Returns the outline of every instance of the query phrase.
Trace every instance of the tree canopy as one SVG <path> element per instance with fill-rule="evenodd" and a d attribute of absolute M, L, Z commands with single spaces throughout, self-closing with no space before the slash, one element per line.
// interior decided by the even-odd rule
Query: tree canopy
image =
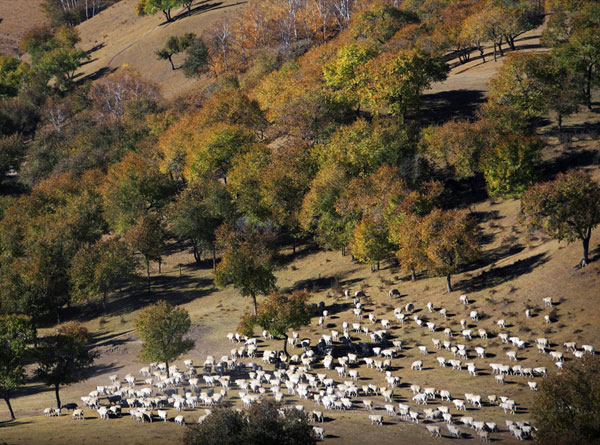
<path fill-rule="evenodd" d="M 159 361 L 167 363 L 167 374 L 169 375 L 169 364 L 183 354 L 191 350 L 194 346 L 194 341 L 184 337 L 188 334 L 191 324 L 189 313 L 185 309 L 172 306 L 163 300 L 161 300 L 155 304 L 147 307 L 139 313 L 135 321 L 135 332 L 142 340 L 142 349 L 140 353 L 140 359 L 149 362 Z"/>

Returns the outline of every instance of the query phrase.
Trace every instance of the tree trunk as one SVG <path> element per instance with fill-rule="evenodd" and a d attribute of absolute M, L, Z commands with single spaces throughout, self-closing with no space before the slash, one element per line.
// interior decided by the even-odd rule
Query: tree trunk
<path fill-rule="evenodd" d="M 158 270 L 159 274 L 161 273 L 162 265 L 162 258 L 159 258 L 158 261 Z"/>
<path fill-rule="evenodd" d="M 288 339 L 288 335 L 286 334 L 284 334 L 284 341 L 283 350 L 286 356 L 288 355 L 287 348 Z"/>
<path fill-rule="evenodd" d="M 169 364 L 168 361 L 165 361 L 167 373 L 167 378 L 170 378 Z"/>
<path fill-rule="evenodd" d="M 503 40 L 501 37 L 498 43 L 498 49 L 500 53 L 500 56 L 503 57 L 504 57 L 504 55 L 502 47 L 502 40 Z"/>
<path fill-rule="evenodd" d="M 198 248 L 198 244 L 196 240 L 194 239 L 192 239 L 193 251 L 193 255 L 196 262 L 199 263 L 201 262 L 200 255 Z"/>
<path fill-rule="evenodd" d="M 485 50 L 483 46 L 479 45 L 479 49 L 481 57 L 483 61 L 483 63 L 486 63 L 485 54 Z"/>
<path fill-rule="evenodd" d="M 105 290 L 103 293 L 102 306 L 103 304 L 104 313 L 107 314 L 107 293 Z"/>
<path fill-rule="evenodd" d="M 380 261 L 377 261 L 377 271 L 381 270 L 380 269 Z"/>
<path fill-rule="evenodd" d="M 216 270 L 216 250 L 214 246 L 212 248 L 212 266 L 213 270 Z"/>
<path fill-rule="evenodd" d="M 150 263 L 149 258 L 145 258 L 146 263 L 147 275 L 147 289 L 149 295 L 151 292 L 150 270 Z"/>
<path fill-rule="evenodd" d="M 416 273 L 414 268 L 412 268 L 411 271 L 411 279 L 412 281 L 416 281 Z"/>
<path fill-rule="evenodd" d="M 57 383 L 55 386 L 55 393 L 57 404 L 57 408 L 61 409 L 61 403 L 59 393 L 59 386 Z"/>
<path fill-rule="evenodd" d="M 251 295 L 253 302 L 253 311 L 254 315 L 257 315 L 257 306 L 256 295 L 254 294 Z"/>
<path fill-rule="evenodd" d="M 15 420 L 16 418 L 13 411 L 10 401 L 10 397 L 8 393 L 5 393 L 4 398 L 5 401 L 9 411 L 11 418 L 11 420 Z"/>
<path fill-rule="evenodd" d="M 166 18 L 167 22 L 171 22 L 172 20 L 171 13 L 170 9 L 166 9 L 168 10 L 163 10 L 163 12 Z"/>
<path fill-rule="evenodd" d="M 295 256 L 296 252 L 296 239 L 292 237 L 292 245 L 293 253 Z"/>
<path fill-rule="evenodd" d="M 60 309 L 57 305 L 56 310 L 57 324 L 60 324 L 61 322 L 60 313 Z"/>
<path fill-rule="evenodd" d="M 591 98 L 591 93 L 592 71 L 592 67 L 590 66 L 587 71 L 586 86 L 585 97 L 586 95 L 586 103 L 588 110 L 592 111 Z"/>
<path fill-rule="evenodd" d="M 561 113 L 558 113 L 558 117 L 557 128 L 559 132 L 559 134 L 562 130 L 562 118 L 563 118 Z"/>
<path fill-rule="evenodd" d="M 586 266 L 588 264 L 589 260 L 589 248 L 590 236 L 588 235 L 587 237 L 582 240 L 583 248 L 583 258 L 581 264 L 582 266 Z"/>
<path fill-rule="evenodd" d="M 345 254 L 345 246 L 342 246 L 341 251 L 342 256 L 345 256 L 346 252 Z"/>
<path fill-rule="evenodd" d="M 446 280 L 447 292 L 450 293 L 452 292 L 452 290 L 451 275 L 449 274 L 447 275 L 446 276 Z"/>
<path fill-rule="evenodd" d="M 495 42 L 494 43 L 494 47 L 493 56 L 495 63 L 497 60 L 497 46 Z"/>
<path fill-rule="evenodd" d="M 176 70 L 174 63 L 172 59 L 172 56 L 170 55 L 169 54 L 168 59 L 171 65 L 172 69 L 172 70 Z"/>

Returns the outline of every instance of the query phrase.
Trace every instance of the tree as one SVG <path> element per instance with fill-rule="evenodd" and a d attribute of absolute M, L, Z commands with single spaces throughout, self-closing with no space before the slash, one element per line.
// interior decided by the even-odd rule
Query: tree
<path fill-rule="evenodd" d="M 426 267 L 427 261 L 422 240 L 419 233 L 420 218 L 416 215 L 412 214 L 408 214 L 401 218 L 396 218 L 390 223 L 389 236 L 390 241 L 397 247 L 397 256 L 401 269 L 406 273 L 410 273 L 412 281 L 416 280 L 416 270 Z"/>
<path fill-rule="evenodd" d="M 69 385 L 84 380 L 87 376 L 98 353 L 91 350 L 88 346 L 90 339 L 87 329 L 76 322 L 70 322 L 58 328 L 56 335 L 45 338 L 42 345 L 37 349 L 38 367 L 35 371 L 36 375 L 48 386 L 54 387 L 57 404 L 57 408 L 61 408 L 59 389 L 61 385 Z"/>
<path fill-rule="evenodd" d="M 536 435 L 539 441 L 543 443 L 575 443 L 588 444 L 597 443 L 600 436 L 600 388 L 598 384 L 600 380 L 600 359 L 594 355 L 586 355 L 584 358 L 565 363 L 563 370 L 559 373 L 549 377 L 542 382 L 536 396 L 533 409 L 535 419 Z"/>
<path fill-rule="evenodd" d="M 364 88 L 360 90 L 362 100 L 373 108 L 376 113 L 385 108 L 388 113 L 401 119 L 405 117 L 409 111 L 417 110 L 419 106 L 421 93 L 435 81 L 442 81 L 446 79 L 449 68 L 440 58 L 415 51 L 401 51 L 397 53 L 385 53 L 373 59 L 364 65 L 364 72 L 368 79 Z"/>
<path fill-rule="evenodd" d="M 380 268 L 380 262 L 389 257 L 392 251 L 392 247 L 388 239 L 388 230 L 382 218 L 375 218 L 365 215 L 360 222 L 355 228 L 351 242 L 351 250 L 352 254 L 358 261 L 368 263 L 373 271 Z"/>
<path fill-rule="evenodd" d="M 162 300 L 144 309 L 137 317 L 135 321 L 135 333 L 143 340 L 141 352 L 139 356 L 141 360 L 149 362 L 166 362 L 167 373 L 169 377 L 169 363 L 175 360 L 181 355 L 191 350 L 195 344 L 193 340 L 184 338 L 190 329 L 191 323 L 189 313 L 184 309 L 173 306 Z"/>
<path fill-rule="evenodd" d="M 185 77 L 192 77 L 197 76 L 205 72 L 208 68 L 209 50 L 202 38 L 198 37 L 194 37 L 186 50 L 186 57 L 182 66 Z"/>
<path fill-rule="evenodd" d="M 171 232 L 177 236 L 192 240 L 194 258 L 199 263 L 201 259 L 199 254 L 204 246 L 212 250 L 213 262 L 213 269 L 216 269 L 216 243 L 215 232 L 217 228 L 231 217 L 233 213 L 231 198 L 223 184 L 217 181 L 204 181 L 191 184 L 177 196 L 176 200 L 170 205 L 167 218 Z"/>
<path fill-rule="evenodd" d="M 297 329 L 310 323 L 312 312 L 308 302 L 311 296 L 307 291 L 296 291 L 290 294 L 285 294 L 277 292 L 273 292 L 262 302 L 256 315 L 245 314 L 240 325 L 244 330 L 246 335 L 252 335 L 252 326 L 257 325 L 271 334 L 276 337 L 283 337 L 283 350 L 287 356 L 287 347 L 288 331 Z"/>
<path fill-rule="evenodd" d="M 155 53 L 159 59 L 163 60 L 167 60 L 171 63 L 172 71 L 176 69 L 172 58 L 174 55 L 186 50 L 191 47 L 194 42 L 196 38 L 195 34 L 191 33 L 187 33 L 179 36 L 174 35 L 169 37 L 164 47 L 158 49 Z"/>
<path fill-rule="evenodd" d="M 33 75 L 32 69 L 27 63 L 23 62 L 16 58 L 5 55 L 0 55 L 0 100 L 12 97 L 17 96 L 22 87 L 28 83 Z"/>
<path fill-rule="evenodd" d="M 445 276 L 446 280 L 447 291 L 452 293 L 451 275 L 459 271 L 463 265 L 474 261 L 480 257 L 480 247 L 478 237 L 478 228 L 476 223 L 465 211 L 451 210 L 446 211 L 435 209 L 423 218 L 419 226 L 420 238 L 423 244 L 428 273 Z"/>
<path fill-rule="evenodd" d="M 600 184 L 592 179 L 586 172 L 572 170 L 564 174 L 559 174 L 555 180 L 533 186 L 524 193 L 521 200 L 521 208 L 522 220 L 526 222 L 530 229 L 541 229 L 551 237 L 560 241 L 572 242 L 578 240 L 582 242 L 583 252 L 582 265 L 586 265 L 589 261 L 589 246 L 592 230 L 600 224 Z"/>
<path fill-rule="evenodd" d="M 73 298 L 76 301 L 90 302 L 100 298 L 105 312 L 107 312 L 107 299 L 108 293 L 115 290 L 124 282 L 134 277 L 138 264 L 137 258 L 133 254 L 129 245 L 123 241 L 116 239 L 102 240 L 92 246 L 81 248 L 71 261 L 69 273 Z"/>
<path fill-rule="evenodd" d="M 4 316 L 0 316 L 0 394 L 5 401 L 9 411 L 12 421 L 15 417 L 10 401 L 12 391 L 17 389 L 25 382 L 25 365 L 30 345 L 35 342 L 36 336 L 36 330 L 31 321 L 30 317 L 22 315 L 8 315 Z"/>
<path fill-rule="evenodd" d="M 4 177 L 12 169 L 18 172 L 25 154 L 25 143 L 20 135 L 15 134 L 10 136 L 0 136 L 0 179 Z"/>
<path fill-rule="evenodd" d="M 258 314 L 256 296 L 260 294 L 266 294 L 276 289 L 276 279 L 273 273 L 274 267 L 274 237 L 270 227 L 247 223 L 240 227 L 233 229 L 227 225 L 222 226 L 217 233 L 218 243 L 225 249 L 221 261 L 214 272 L 214 279 L 217 286 L 224 287 L 231 284 L 244 296 L 252 298 L 254 315 Z"/>
<path fill-rule="evenodd" d="M 149 294 L 151 291 L 150 266 L 150 261 L 158 261 L 159 265 L 159 271 L 160 273 L 161 258 L 165 248 L 165 244 L 166 234 L 160 217 L 155 214 L 151 213 L 140 217 L 134 226 L 133 226 L 125 233 L 124 238 L 134 251 L 138 252 L 143 256 L 146 265 L 147 279 L 147 289 Z"/>
<path fill-rule="evenodd" d="M 101 190 L 104 203 L 105 217 L 114 231 L 120 234 L 124 233 L 144 216 L 152 212 L 159 212 L 169 203 L 176 190 L 175 184 L 168 175 L 159 171 L 158 166 L 149 158 L 137 153 L 128 153 L 121 161 L 110 166 L 104 183 Z"/>
<path fill-rule="evenodd" d="M 538 137 L 516 136 L 505 136 L 492 146 L 484 150 L 480 163 L 486 182 L 487 191 L 492 196 L 512 197 L 521 195 L 527 187 L 534 183 L 537 177 L 543 143 Z"/>
<path fill-rule="evenodd" d="M 160 11 L 165 15 L 167 22 L 171 22 L 173 19 L 171 13 L 171 9 L 182 5 L 184 1 L 180 0 L 139 0 L 136 6 L 136 10 L 137 14 L 141 16 L 146 15 L 153 15 Z"/>
<path fill-rule="evenodd" d="M 215 444 L 232 445 L 243 443 L 249 445 L 260 445 L 278 443 L 293 445 L 313 445 L 317 443 L 315 434 L 306 414 L 296 410 L 292 410 L 284 416 L 279 415 L 278 405 L 271 401 L 266 400 L 251 405 L 249 409 L 241 412 L 231 408 L 218 408 L 213 410 L 200 425 L 195 425 L 187 428 L 182 443 L 192 445 L 211 445 Z"/>

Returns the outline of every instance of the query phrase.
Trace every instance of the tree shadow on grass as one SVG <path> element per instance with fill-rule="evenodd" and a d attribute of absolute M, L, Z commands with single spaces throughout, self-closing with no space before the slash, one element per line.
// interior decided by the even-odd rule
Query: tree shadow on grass
<path fill-rule="evenodd" d="M 474 119 L 477 111 L 486 99 L 483 91 L 477 90 L 458 89 L 458 90 L 438 92 L 440 93 L 424 94 L 422 97 L 422 106 L 418 118 L 428 124 L 434 124 L 439 125 L 454 119 Z"/>
<path fill-rule="evenodd" d="M 459 289 L 468 292 L 475 292 L 487 289 L 515 279 L 521 276 L 532 272 L 537 267 L 545 263 L 550 259 L 544 252 L 527 258 L 523 260 L 518 260 L 511 264 L 482 272 L 477 276 L 460 280 L 455 284 L 455 290 Z"/>

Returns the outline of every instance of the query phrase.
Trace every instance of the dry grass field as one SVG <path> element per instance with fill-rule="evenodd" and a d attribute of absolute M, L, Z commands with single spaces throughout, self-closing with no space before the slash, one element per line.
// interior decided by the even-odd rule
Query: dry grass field
<path fill-rule="evenodd" d="M 46 23 L 47 19 L 40 6 L 41 0 L 0 0 L 0 54 L 17 55 L 20 39 L 25 32 L 32 27 Z"/>
<path fill-rule="evenodd" d="M 506 419 L 528 420 L 534 394 L 527 386 L 528 377 L 508 376 L 504 385 L 498 385 L 490 371 L 489 363 L 510 363 L 505 353 L 514 347 L 500 343 L 496 321 L 501 318 L 506 320 L 506 332 L 527 341 L 527 346 L 518 352 L 519 364 L 524 367 L 545 366 L 551 374 L 557 370 L 549 356 L 538 354 L 534 342 L 537 337 L 548 337 L 552 350 L 564 351 L 563 341 L 600 346 L 600 316 L 597 309 L 600 284 L 600 261 L 595 261 L 583 269 L 575 269 L 581 254 L 579 244 L 564 245 L 540 236 L 530 240 L 517 222 L 518 200 L 473 202 L 470 209 L 482 216 L 485 254 L 480 264 L 454 277 L 455 291 L 447 295 L 443 278 L 422 278 L 412 283 L 390 264 L 375 273 L 336 252 L 325 252 L 305 247 L 298 252 L 278 274 L 278 284 L 281 289 L 306 288 L 314 292 L 314 302 L 324 301 L 331 315 L 321 329 L 315 316 L 310 326 L 300 330 L 300 336 L 311 338 L 314 345 L 322 334 L 334 329 L 341 331 L 342 321 L 355 322 L 351 309 L 352 303 L 343 297 L 342 289 L 365 290 L 365 312 L 391 321 L 391 339 L 401 339 L 406 346 L 392 361 L 392 374 L 401 377 L 401 386 L 394 391 L 395 402 L 407 403 L 422 412 L 411 400 L 410 384 L 450 390 L 452 397 L 464 399 L 464 393 L 505 395 L 518 402 L 516 415 L 505 414 L 501 408 L 484 403 L 482 409 L 469 407 L 466 413 L 458 412 L 447 402 L 456 418 L 465 415 L 481 420 L 497 422 L 501 430 L 491 436 L 505 443 L 513 443 L 504 425 Z M 210 269 L 197 268 L 187 252 L 168 255 L 161 275 L 154 275 L 155 285 L 151 298 L 134 291 L 111 301 L 109 317 L 92 317 L 85 323 L 96 336 L 96 348 L 101 354 L 90 380 L 62 389 L 62 403 L 75 402 L 98 385 L 109 384 L 108 375 L 115 373 L 122 377 L 129 372 L 137 374 L 142 364 L 135 359 L 140 346 L 132 331 L 132 323 L 140 306 L 161 298 L 180 304 L 191 312 L 196 349 L 188 355 L 200 365 L 208 353 L 220 357 L 234 347 L 226 339 L 226 333 L 234 330 L 241 314 L 249 308 L 249 302 L 230 289 L 218 290 L 212 287 Z M 172 422 L 145 424 L 133 423 L 128 417 L 101 421 L 95 412 L 87 410 L 85 422 L 75 422 L 68 415 L 57 418 L 47 418 L 41 415 L 42 408 L 54 405 L 54 393 L 37 383 L 31 383 L 13 402 L 18 418 L 16 422 L 0 424 L 0 443 L 17 444 L 105 443 L 108 436 L 113 444 L 160 443 L 182 436 L 183 429 Z M 385 415 L 385 426 L 370 426 L 367 411 L 356 401 L 353 411 L 326 411 L 326 442 L 336 443 L 434 443 L 451 441 L 449 437 L 431 439 L 422 422 L 417 426 Z M 471 309 L 485 314 L 479 322 L 468 324 L 472 329 L 485 328 L 491 333 L 488 340 L 454 337 L 451 344 L 466 343 L 470 361 L 476 361 L 479 375 L 471 378 L 465 370 L 457 371 L 437 366 L 436 355 L 452 358 L 450 351 L 434 351 L 431 338 L 445 339 L 443 329 L 448 326 L 457 334 L 460 330 L 460 319 L 467 319 Z M 597 135 L 576 137 L 566 145 L 549 145 L 545 165 L 549 169 L 577 160 L 599 178 Z M 400 325 L 394 318 L 392 309 L 403 306 L 408 302 L 416 304 L 416 314 L 437 324 L 435 334 L 409 320 Z M 360 363 L 358 386 L 368 384 L 385 385 L 384 376 Z M 286 394 L 284 401 L 291 404 L 302 403 L 308 410 L 320 409 L 311 403 Z M 281 348 L 281 341 L 259 341 L 259 350 Z M 479 441 L 471 428 L 461 427 L 464 442 Z M 226 400 L 228 404 L 241 405 L 236 389 L 231 389 Z M 204 412 L 203 408 L 184 412 L 188 421 L 194 421 Z M 597 232 L 592 240 L 593 256 L 598 260 L 600 236 Z M 419 358 L 424 361 L 424 371 L 410 371 L 410 364 Z M 382 396 L 371 396 L 378 413 L 384 414 Z M 486 347 L 486 359 L 475 358 L 475 346 Z M 402 296 L 393 300 L 387 295 L 391 287 L 399 288 Z M 541 299 L 550 296 L 557 304 L 551 309 L 544 307 Z M 469 296 L 470 304 L 464 309 L 458 298 L 463 292 Z M 593 116 L 582 114 L 572 118 L 572 122 L 590 120 Z M 549 325 L 543 321 L 552 309 L 556 318 Z M 437 311 L 443 306 L 450 316 L 445 321 Z M 430 352 L 425 356 L 419 353 L 418 345 L 426 345 Z M 432 302 L 437 312 L 428 314 L 426 302 Z M 354 333 L 355 341 L 369 341 L 368 337 Z M 338 382 L 343 381 L 333 370 L 326 372 Z M 534 317 L 527 320 L 523 312 L 529 307 Z M 314 367 L 313 372 L 324 372 L 320 363 Z M 565 352 L 566 361 L 573 359 L 573 354 Z M 438 397 L 430 406 L 435 407 L 441 404 Z"/>

